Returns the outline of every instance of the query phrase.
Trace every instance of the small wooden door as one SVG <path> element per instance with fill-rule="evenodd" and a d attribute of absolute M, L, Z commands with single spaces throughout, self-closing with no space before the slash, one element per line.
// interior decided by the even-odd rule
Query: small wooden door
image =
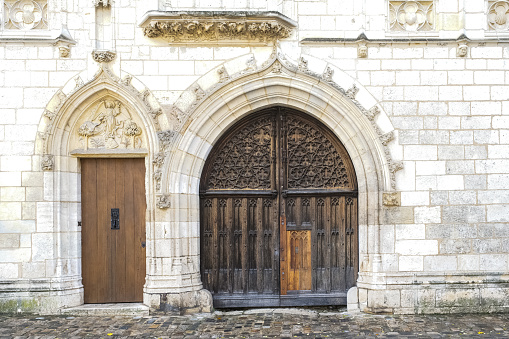
<path fill-rule="evenodd" d="M 201 182 L 201 274 L 204 287 L 213 293 L 215 307 L 287 306 L 340 304 L 346 302 L 346 291 L 355 284 L 357 277 L 358 256 L 357 243 L 357 185 L 353 166 L 344 147 L 335 136 L 316 120 L 300 112 L 285 108 L 274 107 L 252 115 L 231 128 L 216 144 L 206 162 Z"/>
<path fill-rule="evenodd" d="M 145 252 L 145 213 L 146 209 L 145 190 L 145 168 L 144 159 L 90 159 L 86 158 L 81 160 L 82 218 L 82 273 L 85 303 L 141 302 L 143 298 L 143 288 L 146 273 Z"/>

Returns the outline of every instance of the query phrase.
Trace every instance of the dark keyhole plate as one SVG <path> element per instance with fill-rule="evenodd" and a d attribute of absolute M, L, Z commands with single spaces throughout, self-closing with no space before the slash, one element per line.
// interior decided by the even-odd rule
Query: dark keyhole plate
<path fill-rule="evenodd" d="M 119 209 L 117 208 L 112 208 L 111 211 L 111 229 L 117 229 L 117 231 L 120 227 L 119 222 Z"/>

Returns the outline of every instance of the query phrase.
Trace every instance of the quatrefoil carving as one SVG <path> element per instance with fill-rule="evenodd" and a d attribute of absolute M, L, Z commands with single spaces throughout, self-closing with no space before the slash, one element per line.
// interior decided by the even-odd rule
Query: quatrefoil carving
<path fill-rule="evenodd" d="M 428 31 L 433 30 L 434 22 L 434 14 L 433 1 L 389 1 L 389 9 L 390 29 L 394 31 Z"/>
<path fill-rule="evenodd" d="M 488 14 L 488 23 L 491 30 L 495 30 L 500 31 L 508 30 L 509 26 L 509 1 L 494 1 L 490 3 Z"/>

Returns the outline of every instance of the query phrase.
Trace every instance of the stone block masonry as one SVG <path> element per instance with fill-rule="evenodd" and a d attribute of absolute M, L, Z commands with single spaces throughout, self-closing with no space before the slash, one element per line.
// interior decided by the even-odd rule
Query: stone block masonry
<path fill-rule="evenodd" d="M 199 182 L 207 156 L 222 134 L 242 117 L 266 107 L 286 106 L 301 110 L 324 123 L 345 145 L 357 173 L 359 230 L 357 291 L 349 293 L 348 308 L 371 312 L 414 313 L 492 312 L 505 311 L 508 303 L 509 237 L 509 74 L 506 61 L 509 53 L 508 1 L 448 0 L 422 1 L 321 0 L 247 1 L 122 1 L 118 4 L 103 0 L 83 2 L 36 1 L 41 6 L 47 5 L 47 28 L 32 27 L 29 19 L 0 28 L 0 281 L 0 312 L 58 313 L 61 308 L 83 304 L 81 249 L 82 195 L 80 157 L 145 157 L 147 270 L 143 302 L 154 310 L 173 312 L 196 312 L 211 309 L 211 295 L 202 289 L 200 266 L 200 227 Z M 222 31 L 213 40 L 189 23 L 179 31 L 187 38 L 170 42 L 167 36 L 150 37 L 150 30 L 179 11 L 197 20 L 222 16 L 231 22 L 267 23 L 288 33 L 263 31 L 251 36 L 237 25 L 238 32 Z M 117 116 L 99 116 L 102 99 L 122 102 Z M 91 57 L 100 39 L 111 42 L 110 61 Z M 118 145 L 97 142 L 101 126 L 108 126 Z M 120 123 L 135 122 L 130 134 L 120 134 Z M 384 205 L 383 193 L 397 193 L 400 199 Z M 111 6 L 110 16 L 97 15 L 99 6 Z M 92 124 L 88 132 L 77 133 L 85 122 Z M 84 136 L 93 148 L 83 151 Z M 266 40 L 270 34 L 277 34 L 279 41 Z"/>

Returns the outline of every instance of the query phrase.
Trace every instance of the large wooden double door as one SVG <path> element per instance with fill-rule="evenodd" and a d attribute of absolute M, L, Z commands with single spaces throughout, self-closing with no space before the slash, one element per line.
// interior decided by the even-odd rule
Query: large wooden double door
<path fill-rule="evenodd" d="M 82 213 L 82 276 L 84 288 L 84 303 L 142 302 L 143 298 L 143 286 L 145 282 L 146 269 L 145 236 L 145 213 L 146 209 L 145 188 L 145 164 L 144 159 L 114 159 L 110 158 L 96 159 L 86 159 L 81 159 Z"/>
<path fill-rule="evenodd" d="M 357 212 L 357 187 L 354 169 L 346 151 L 337 138 L 318 121 L 297 111 L 278 106 L 256 113 L 232 127 L 216 144 L 206 162 L 200 186 L 201 222 L 201 277 L 205 288 L 212 292 L 215 307 L 291 306 L 345 304 L 347 290 L 356 284 L 358 263 Z"/>

